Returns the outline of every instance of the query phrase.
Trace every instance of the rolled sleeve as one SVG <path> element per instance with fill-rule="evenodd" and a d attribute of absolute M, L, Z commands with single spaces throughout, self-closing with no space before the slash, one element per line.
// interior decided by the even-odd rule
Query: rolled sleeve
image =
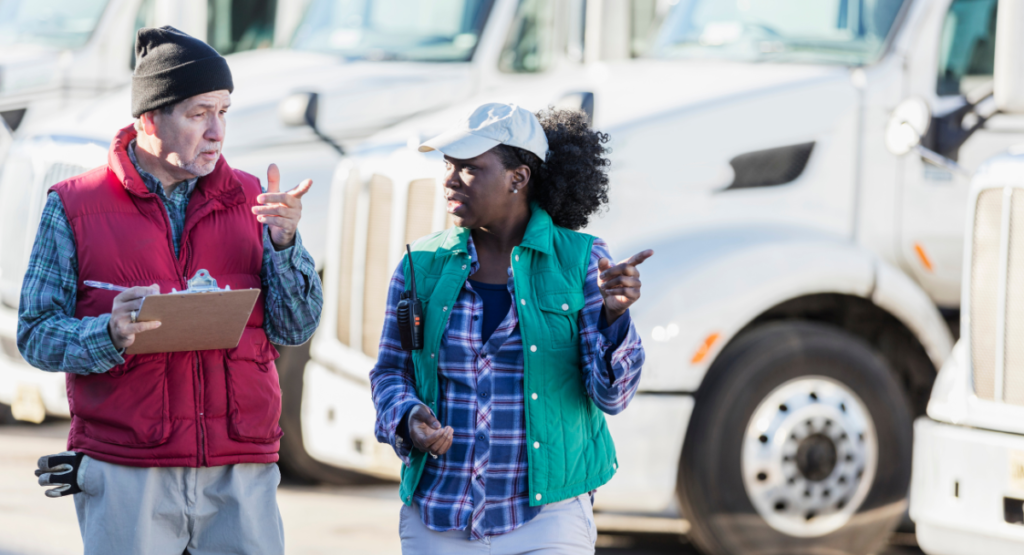
<path fill-rule="evenodd" d="M 400 263 L 390 283 L 384 326 L 379 347 L 378 360 L 370 374 L 372 396 L 377 415 L 375 429 L 375 436 L 379 442 L 390 444 L 405 465 L 409 465 L 412 445 L 398 433 L 399 428 L 410 410 L 423 402 L 416 395 L 413 365 L 410 353 L 401 349 L 401 340 L 397 322 L 397 305 L 401 294 L 405 287 L 404 274 Z"/>
<path fill-rule="evenodd" d="M 612 259 L 605 243 L 599 239 L 595 239 L 585 285 L 585 305 L 580 315 L 580 347 L 585 386 L 589 396 L 602 411 L 613 415 L 623 412 L 635 394 L 639 384 L 644 358 L 644 350 L 628 312 L 619 318 L 610 326 L 606 324 L 603 314 L 603 298 L 597 285 L 598 261 L 602 258 Z"/>

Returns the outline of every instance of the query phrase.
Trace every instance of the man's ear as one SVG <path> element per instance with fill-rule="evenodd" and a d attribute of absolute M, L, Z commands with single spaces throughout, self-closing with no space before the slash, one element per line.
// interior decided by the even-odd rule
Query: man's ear
<path fill-rule="evenodd" d="M 151 111 L 142 114 L 140 118 L 142 122 L 143 130 L 147 135 L 155 136 L 157 132 L 157 117 L 156 111 Z"/>

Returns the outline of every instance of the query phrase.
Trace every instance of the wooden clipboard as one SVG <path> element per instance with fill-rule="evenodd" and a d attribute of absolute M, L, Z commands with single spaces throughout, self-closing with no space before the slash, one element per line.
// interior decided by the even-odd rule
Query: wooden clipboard
<path fill-rule="evenodd" d="M 126 355 L 236 348 L 247 323 L 261 289 L 230 290 L 217 288 L 216 283 L 205 270 L 200 270 L 193 279 L 189 280 L 189 290 L 145 297 L 136 321 L 161 321 L 161 326 L 154 330 L 136 334 L 134 343 L 126 349 Z"/>

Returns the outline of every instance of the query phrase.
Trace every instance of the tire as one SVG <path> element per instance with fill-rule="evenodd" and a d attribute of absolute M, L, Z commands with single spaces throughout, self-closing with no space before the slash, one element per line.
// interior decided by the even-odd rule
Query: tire
<path fill-rule="evenodd" d="M 279 423 L 284 434 L 281 441 L 278 463 L 284 476 L 294 482 L 310 484 L 315 483 L 326 483 L 344 485 L 382 483 L 379 479 L 330 466 L 314 459 L 306 451 L 302 437 L 301 408 L 303 394 L 305 365 L 310 358 L 310 340 L 303 345 L 299 346 L 277 346 L 281 356 L 276 362 L 282 391 L 282 411 Z"/>
<path fill-rule="evenodd" d="M 911 477 L 912 421 L 907 398 L 887 364 L 867 343 L 839 328 L 818 323 L 788 321 L 763 325 L 742 334 L 719 355 L 701 386 L 685 440 L 677 484 L 681 508 L 691 524 L 691 538 L 704 553 L 718 555 L 862 555 L 878 551 L 902 518 Z"/>

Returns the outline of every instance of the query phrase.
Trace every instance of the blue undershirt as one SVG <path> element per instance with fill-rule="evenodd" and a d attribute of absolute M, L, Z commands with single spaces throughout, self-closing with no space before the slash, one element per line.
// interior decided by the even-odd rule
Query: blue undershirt
<path fill-rule="evenodd" d="M 473 280 L 469 280 L 472 286 L 473 291 L 480 296 L 483 304 L 483 320 L 481 330 L 481 343 L 486 344 L 492 334 L 499 326 L 511 308 L 512 298 L 506 284 L 489 284 Z"/>

